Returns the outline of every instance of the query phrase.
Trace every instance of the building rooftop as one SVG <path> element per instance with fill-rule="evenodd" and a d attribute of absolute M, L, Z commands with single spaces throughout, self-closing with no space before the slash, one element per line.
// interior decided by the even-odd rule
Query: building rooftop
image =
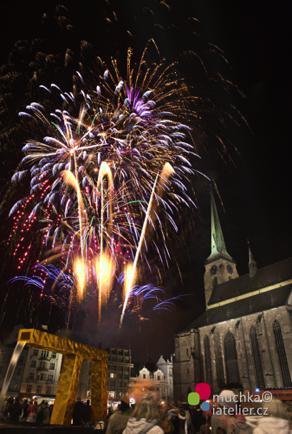
<path fill-rule="evenodd" d="M 286 305 L 288 304 L 288 300 L 292 290 L 292 257 L 283 260 L 259 269 L 254 277 L 250 277 L 248 273 L 244 275 L 217 286 L 214 289 L 208 305 L 208 309 L 195 319 L 185 331 L 196 328 L 229 320 L 238 318 L 247 315 Z"/>
<path fill-rule="evenodd" d="M 279 284 L 288 280 L 292 280 L 292 256 L 286 259 L 258 269 L 254 277 L 250 277 L 248 273 L 237 278 L 216 286 L 213 291 L 208 305 L 210 305 L 254 291 L 255 291 L 268 286 Z"/>

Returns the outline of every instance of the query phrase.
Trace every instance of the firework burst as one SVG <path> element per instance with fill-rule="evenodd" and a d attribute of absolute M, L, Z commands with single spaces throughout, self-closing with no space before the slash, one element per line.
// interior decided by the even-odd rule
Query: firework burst
<path fill-rule="evenodd" d="M 167 264 L 169 253 L 167 248 L 165 227 L 176 231 L 175 214 L 183 206 L 192 205 L 188 187 L 190 177 L 194 171 L 189 158 L 194 154 L 190 122 L 195 121 L 197 114 L 189 106 L 194 97 L 189 97 L 185 83 L 177 76 L 175 64 L 155 63 L 150 66 L 146 62 L 147 47 L 136 66 L 132 61 L 132 50 L 128 50 L 125 78 L 120 71 L 116 59 L 108 67 L 99 58 L 99 64 L 102 68 L 94 87 L 90 86 L 82 75 L 77 71 L 74 77 L 74 86 L 72 92 L 64 92 L 55 84 L 40 87 L 54 101 L 59 99 L 60 107 L 49 112 L 43 105 L 33 101 L 19 116 L 29 121 L 33 130 L 38 138 L 28 141 L 23 148 L 24 156 L 19 169 L 13 176 L 12 181 L 26 185 L 30 181 L 30 194 L 17 202 L 12 208 L 10 214 L 13 220 L 11 241 L 19 270 L 25 267 L 28 261 L 28 249 L 39 252 L 36 261 L 55 262 L 65 271 L 75 276 L 78 299 L 83 300 L 88 282 L 96 281 L 99 292 L 99 304 L 108 299 L 112 280 L 125 269 L 125 282 L 123 315 L 136 280 L 137 260 L 150 268 L 146 253 L 151 243 L 150 233 L 154 230 L 161 242 L 152 243 L 160 262 Z M 34 242 L 26 243 L 34 232 Z M 19 227 L 25 232 L 19 237 Z"/>

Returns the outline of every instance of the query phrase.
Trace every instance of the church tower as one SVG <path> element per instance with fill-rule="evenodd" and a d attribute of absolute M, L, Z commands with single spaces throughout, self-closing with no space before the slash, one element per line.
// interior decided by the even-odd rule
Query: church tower
<path fill-rule="evenodd" d="M 217 209 L 215 199 L 211 191 L 211 253 L 207 259 L 205 264 L 204 283 L 206 307 L 208 305 L 213 289 L 218 285 L 228 281 L 229 280 L 239 277 L 236 266 L 236 263 L 227 251 Z"/>

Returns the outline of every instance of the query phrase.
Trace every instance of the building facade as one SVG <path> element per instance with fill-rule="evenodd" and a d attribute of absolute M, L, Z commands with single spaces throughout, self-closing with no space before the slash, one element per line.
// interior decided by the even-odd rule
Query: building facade
<path fill-rule="evenodd" d="M 21 395 L 37 395 L 51 397 L 55 397 L 62 361 L 62 354 L 30 347 L 28 349 L 21 382 L 20 391 Z"/>
<path fill-rule="evenodd" d="M 119 400 L 123 394 L 127 393 L 129 385 L 131 375 L 131 371 L 133 367 L 131 356 L 131 350 L 129 349 L 113 348 L 109 350 L 109 384 L 108 388 L 109 392 L 109 398 L 113 400 Z"/>
<path fill-rule="evenodd" d="M 215 201 L 211 196 L 211 253 L 206 262 L 204 278 L 206 309 L 187 329 L 175 336 L 174 383 L 174 399 L 186 400 L 187 395 L 193 388 L 194 382 L 207 381 L 215 393 L 227 385 L 239 385 L 246 389 L 253 391 L 257 388 L 283 388 L 292 387 L 292 257 L 259 269 L 249 248 L 249 273 L 239 276 L 236 267 L 236 263 L 227 251 Z"/>
<path fill-rule="evenodd" d="M 160 356 L 157 362 L 155 367 L 144 366 L 138 371 L 138 375 L 132 380 L 147 381 L 152 381 L 156 383 L 157 391 L 161 399 L 172 401 L 173 399 L 173 363 L 172 356 L 170 360 L 166 359 L 162 356 Z"/>

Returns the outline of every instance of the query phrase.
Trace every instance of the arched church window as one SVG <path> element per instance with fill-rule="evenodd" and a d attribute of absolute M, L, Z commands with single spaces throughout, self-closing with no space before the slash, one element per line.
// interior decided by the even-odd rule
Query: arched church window
<path fill-rule="evenodd" d="M 259 345 L 256 328 L 257 327 L 253 326 L 250 329 L 250 338 L 251 344 L 254 363 L 255 368 L 256 384 L 257 387 L 265 387 L 262 364 Z"/>
<path fill-rule="evenodd" d="M 210 342 L 209 337 L 206 335 L 204 339 L 204 343 L 205 363 L 205 377 L 206 375 L 205 381 L 210 384 L 212 384 L 212 364 L 211 359 Z"/>
<path fill-rule="evenodd" d="M 278 320 L 273 321 L 273 329 L 275 340 L 276 345 L 276 349 L 278 354 L 279 361 L 282 375 L 283 383 L 284 386 L 291 386 L 291 379 L 287 357 L 283 338 L 282 333 L 281 326 Z"/>
<path fill-rule="evenodd" d="M 224 350 L 226 367 L 227 383 L 231 383 L 238 384 L 240 383 L 240 379 L 239 372 L 237 356 L 236 345 L 235 339 L 233 334 L 229 331 L 228 331 L 225 336 L 224 341 Z"/>
<path fill-rule="evenodd" d="M 225 383 L 224 374 L 223 362 L 222 355 L 222 351 L 221 346 L 220 337 L 219 333 L 215 333 L 214 336 L 215 356 L 216 365 L 216 369 L 217 383 L 220 389 L 222 388 Z"/>

